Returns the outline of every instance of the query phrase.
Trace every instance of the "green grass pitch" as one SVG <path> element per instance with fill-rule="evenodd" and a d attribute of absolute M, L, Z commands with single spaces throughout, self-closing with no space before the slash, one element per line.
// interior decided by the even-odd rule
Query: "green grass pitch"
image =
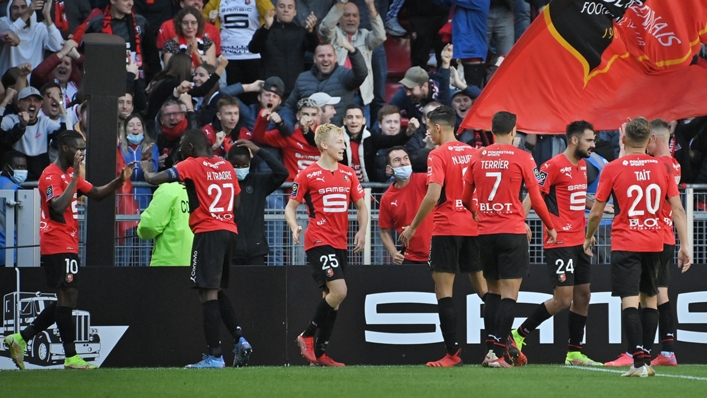
<path fill-rule="evenodd" d="M 93 371 L 37 370 L 27 371 L 0 371 L 0 397 L 180 397 L 429 397 L 557 397 L 626 397 L 649 396 L 674 398 L 681 397 L 704 397 L 707 386 L 707 365 L 690 365 L 673 368 L 656 367 L 658 376 L 649 378 L 621 378 L 620 373 L 626 369 L 606 368 L 591 369 L 552 365 L 537 365 L 508 369 L 488 369 L 473 365 L 456 368 L 427 368 L 423 366 L 355 366 L 343 368 L 275 367 L 250 367 L 238 369 L 193 370 L 169 368 L 131 369 L 101 369 Z"/>

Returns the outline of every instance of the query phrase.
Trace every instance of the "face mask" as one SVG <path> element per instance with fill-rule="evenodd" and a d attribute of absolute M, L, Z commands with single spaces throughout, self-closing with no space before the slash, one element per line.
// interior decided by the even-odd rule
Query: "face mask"
<path fill-rule="evenodd" d="M 393 172 L 394 176 L 398 179 L 405 180 L 409 179 L 412 173 L 412 168 L 409 164 L 408 166 L 403 166 L 395 168 L 393 168 Z"/>
<path fill-rule="evenodd" d="M 235 168 L 237 178 L 239 181 L 244 180 L 249 173 L 250 168 Z"/>
<path fill-rule="evenodd" d="M 15 170 L 10 167 L 13 171 L 13 176 L 12 174 L 11 179 L 15 184 L 20 185 L 24 182 L 26 181 L 28 174 L 28 170 Z"/>
<path fill-rule="evenodd" d="M 144 138 L 144 135 L 145 134 L 141 133 L 136 135 L 132 134 L 128 134 L 127 137 L 126 137 L 129 143 L 134 145 L 138 145 L 142 142 Z"/>

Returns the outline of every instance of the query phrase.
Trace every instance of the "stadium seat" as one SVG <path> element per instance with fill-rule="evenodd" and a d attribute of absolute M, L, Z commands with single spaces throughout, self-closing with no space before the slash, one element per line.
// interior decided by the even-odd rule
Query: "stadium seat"
<path fill-rule="evenodd" d="M 398 79 L 402 78 L 407 70 L 411 67 L 410 48 L 410 41 L 409 37 L 396 37 L 388 35 L 387 39 L 384 43 L 388 66 L 388 79 Z"/>

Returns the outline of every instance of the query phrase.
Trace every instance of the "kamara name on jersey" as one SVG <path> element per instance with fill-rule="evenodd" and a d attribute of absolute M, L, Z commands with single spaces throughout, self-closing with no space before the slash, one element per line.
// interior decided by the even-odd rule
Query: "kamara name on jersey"
<path fill-rule="evenodd" d="M 207 180 L 214 181 L 218 181 L 231 180 L 232 178 L 232 173 L 229 171 L 223 171 L 221 172 L 207 172 Z"/>

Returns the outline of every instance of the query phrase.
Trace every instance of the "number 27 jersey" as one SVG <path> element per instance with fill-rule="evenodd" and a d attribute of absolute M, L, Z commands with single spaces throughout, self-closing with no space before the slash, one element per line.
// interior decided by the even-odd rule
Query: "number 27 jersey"
<path fill-rule="evenodd" d="M 299 172 L 292 187 L 291 198 L 300 203 L 306 202 L 310 218 L 308 226 L 305 232 L 304 246 L 305 250 L 315 247 L 329 245 L 336 249 L 347 250 L 348 215 L 349 203 L 363 198 L 364 192 L 354 171 L 351 167 L 339 164 L 337 170 L 325 170 L 318 163 L 314 163 L 305 169 Z"/>

